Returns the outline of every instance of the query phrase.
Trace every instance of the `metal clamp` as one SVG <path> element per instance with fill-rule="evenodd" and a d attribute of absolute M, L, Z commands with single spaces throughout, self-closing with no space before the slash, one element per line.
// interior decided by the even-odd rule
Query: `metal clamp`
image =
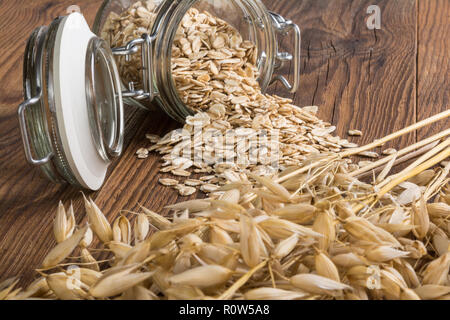
<path fill-rule="evenodd" d="M 122 93 L 122 97 L 133 98 L 138 100 L 149 99 L 151 102 L 157 94 L 152 82 L 153 66 L 152 60 L 153 54 L 153 47 L 152 43 L 156 38 L 147 34 L 143 34 L 141 38 L 132 40 L 124 47 L 112 48 L 113 55 L 124 56 L 127 62 L 131 61 L 131 55 L 135 54 L 139 51 L 138 46 L 141 45 L 142 72 L 143 86 L 143 90 L 136 90 L 133 82 L 128 82 L 128 90 Z"/>
<path fill-rule="evenodd" d="M 42 96 L 42 92 L 40 89 L 38 96 L 32 98 L 23 102 L 23 103 L 19 105 L 18 111 L 20 127 L 22 136 L 26 158 L 29 163 L 33 165 L 40 166 L 48 163 L 53 156 L 53 153 L 48 154 L 46 157 L 37 160 L 33 158 L 33 157 L 29 140 L 26 122 L 25 116 L 25 112 L 26 108 L 39 102 L 40 102 Z"/>
<path fill-rule="evenodd" d="M 291 85 L 287 79 L 283 76 L 279 75 L 276 76 L 272 79 L 271 84 L 279 80 L 291 93 L 295 93 L 298 90 L 300 82 L 300 77 L 301 41 L 301 31 L 298 25 L 289 20 L 276 13 L 270 12 L 271 17 L 273 22 L 273 25 L 278 32 L 283 35 L 287 35 L 290 31 L 294 30 L 294 55 L 287 52 L 277 52 L 277 53 L 275 69 L 280 69 L 284 62 L 290 61 L 294 60 L 294 83 Z"/>

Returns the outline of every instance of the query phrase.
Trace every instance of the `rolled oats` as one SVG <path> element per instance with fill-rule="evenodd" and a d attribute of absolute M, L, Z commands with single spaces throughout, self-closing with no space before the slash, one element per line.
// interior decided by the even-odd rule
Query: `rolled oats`
<path fill-rule="evenodd" d="M 161 179 L 160 178 L 159 183 L 165 186 L 174 186 L 178 185 L 178 181 L 173 179 Z"/>
<path fill-rule="evenodd" d="M 228 170 L 239 174 L 247 170 L 261 174 L 276 175 L 279 169 L 301 164 L 307 154 L 326 152 L 339 152 L 344 148 L 356 148 L 356 144 L 332 135 L 336 128 L 316 117 L 318 106 L 309 106 L 302 108 L 293 105 L 291 99 L 263 93 L 258 83 L 259 71 L 257 66 L 258 50 L 254 43 L 243 38 L 236 29 L 226 22 L 206 12 L 200 12 L 196 9 L 190 9 L 183 19 L 173 42 L 171 72 L 181 100 L 197 114 L 187 118 L 182 133 L 178 130 L 170 132 L 162 138 L 152 135 L 146 135 L 147 139 L 154 145 L 137 153 L 139 157 L 147 157 L 149 151 L 155 151 L 164 156 L 164 163 L 161 172 L 170 172 L 176 176 L 188 177 L 192 174 L 186 170 L 194 167 L 193 172 L 209 176 L 200 178 L 201 182 L 209 181 L 200 188 L 207 193 L 215 191 L 226 180 L 219 177 Z M 112 47 L 124 46 L 131 40 L 138 38 L 150 29 L 156 17 L 154 1 L 137 2 L 121 15 L 111 15 L 102 34 Z M 125 81 L 132 81 L 138 84 L 142 83 L 139 57 L 135 54 L 129 63 L 123 58 L 119 58 L 119 63 L 121 76 Z M 256 130 L 264 130 L 267 136 L 273 136 L 277 133 L 277 141 L 268 142 L 273 146 L 260 146 L 254 150 L 243 140 L 251 140 L 257 136 Z M 237 138 L 223 146 L 216 136 L 228 137 L 229 130 L 235 130 Z M 277 151 L 278 168 L 271 165 L 272 160 L 267 156 Z M 215 165 L 229 159 L 234 162 L 234 166 Z M 209 135 L 212 130 L 216 130 L 217 135 L 207 139 L 201 138 Z M 179 153 L 187 149 L 195 151 L 181 157 Z M 190 178 L 187 183 L 191 187 L 200 185 Z M 194 130 L 200 127 L 201 136 Z M 257 161 L 248 160 L 256 157 Z"/>

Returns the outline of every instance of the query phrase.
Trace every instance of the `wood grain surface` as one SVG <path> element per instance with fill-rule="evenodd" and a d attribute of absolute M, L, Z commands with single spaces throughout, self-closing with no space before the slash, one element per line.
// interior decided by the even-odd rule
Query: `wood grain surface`
<path fill-rule="evenodd" d="M 418 46 L 417 59 L 418 63 L 417 76 L 417 120 L 422 120 L 439 112 L 444 111 L 450 107 L 450 1 L 446 0 L 434 0 L 430 1 L 419 1 L 418 11 L 421 13 L 418 16 Z M 420 130 L 418 134 L 419 139 L 440 131 L 449 127 L 449 122 L 439 122 L 441 123 Z"/>
<path fill-rule="evenodd" d="M 292 96 L 298 106 L 319 105 L 321 117 L 337 126 L 337 133 L 345 138 L 348 129 L 362 129 L 364 137 L 349 139 L 360 144 L 368 142 L 428 116 L 449 108 L 450 48 L 449 21 L 450 4 L 449 0 L 263 0 L 268 8 L 296 22 L 302 29 L 302 74 L 300 91 Z M 56 16 L 65 14 L 66 8 L 75 1 L 26 0 L 1 0 L 0 5 L 0 249 L 0 281 L 13 276 L 20 276 L 22 285 L 29 283 L 36 275 L 33 270 L 38 267 L 46 253 L 55 245 L 52 235 L 51 223 L 59 200 L 68 206 L 72 201 L 79 222 L 85 219 L 80 190 L 64 185 L 55 185 L 42 178 L 38 169 L 30 167 L 24 159 L 17 117 L 17 107 L 22 98 L 22 60 L 27 37 L 36 26 L 49 24 Z M 127 111 L 127 146 L 122 157 L 114 163 L 104 187 L 99 192 L 90 194 L 111 221 L 123 210 L 138 210 L 141 204 L 151 209 L 165 214 L 164 205 L 183 200 L 173 191 L 158 185 L 159 158 L 155 155 L 145 160 L 137 160 L 134 154 L 138 147 L 146 146 L 145 133 L 164 134 L 178 125 L 161 112 Z M 418 133 L 403 137 L 390 145 L 399 148 L 443 128 L 448 128 L 450 123 L 446 121 Z M 368 30 L 366 23 L 368 5 L 378 5 L 382 12 L 381 30 Z M 89 23 L 93 21 L 101 0 L 77 0 Z M 288 37 L 280 40 L 281 45 L 290 51 L 292 40 Z M 279 84 L 270 89 L 280 95 L 288 95 Z M 288 65 L 282 70 L 288 73 L 292 66 Z"/>

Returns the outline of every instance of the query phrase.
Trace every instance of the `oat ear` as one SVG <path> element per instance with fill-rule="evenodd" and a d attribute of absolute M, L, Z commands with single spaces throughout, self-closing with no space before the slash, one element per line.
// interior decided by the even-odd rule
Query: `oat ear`
<path fill-rule="evenodd" d="M 68 223 L 65 209 L 63 205 L 62 201 L 60 201 L 54 221 L 53 226 L 53 230 L 56 241 L 59 243 L 63 242 L 66 238 L 66 234 L 67 226 Z"/>
<path fill-rule="evenodd" d="M 97 206 L 90 198 L 89 202 L 85 197 L 85 206 L 86 212 L 88 216 L 91 227 L 94 232 L 97 236 L 103 243 L 107 243 L 113 240 L 113 234 L 112 229 L 108 221 L 104 215 Z"/>
<path fill-rule="evenodd" d="M 150 229 L 150 224 L 146 214 L 139 214 L 135 222 L 134 231 L 135 235 L 135 239 L 137 242 L 141 242 L 145 240 L 148 234 Z"/>
<path fill-rule="evenodd" d="M 49 268 L 54 267 L 68 257 L 79 244 L 83 238 L 86 232 L 88 227 L 86 226 L 76 231 L 71 237 L 60 243 L 49 252 L 43 260 L 42 267 L 46 269 Z"/>

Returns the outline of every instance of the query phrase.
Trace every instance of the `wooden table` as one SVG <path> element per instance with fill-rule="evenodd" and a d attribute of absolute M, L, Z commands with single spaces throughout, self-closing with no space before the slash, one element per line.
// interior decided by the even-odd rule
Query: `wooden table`
<path fill-rule="evenodd" d="M 293 98 L 299 106 L 320 105 L 320 117 L 336 125 L 338 134 L 345 138 L 348 129 L 361 129 L 364 133 L 363 138 L 350 138 L 356 142 L 362 144 L 449 108 L 450 66 L 450 0 L 266 0 L 268 8 L 296 22 L 303 30 L 302 71 L 301 88 Z M 59 199 L 68 206 L 72 200 L 79 223 L 85 218 L 80 191 L 66 185 L 55 185 L 42 178 L 38 169 L 30 167 L 25 161 L 17 118 L 17 107 L 22 99 L 22 60 L 27 37 L 35 27 L 50 23 L 57 15 L 63 15 L 73 0 L 35 0 L 2 0 L 0 4 L 0 147 L 0 281 L 21 274 L 22 284 L 29 283 L 35 276 L 34 270 L 55 242 L 52 235 L 52 221 Z M 180 200 L 175 192 L 158 184 L 159 159 L 155 154 L 146 160 L 136 160 L 134 153 L 138 147 L 146 145 L 145 132 L 162 134 L 178 126 L 162 113 L 152 113 L 130 110 L 127 117 L 127 147 L 122 158 L 115 163 L 110 175 L 101 191 L 90 194 L 112 222 L 122 209 L 139 210 L 139 204 L 162 213 L 164 205 Z M 389 146 L 401 147 L 450 125 L 447 121 L 397 140 Z M 377 4 L 381 10 L 381 30 L 367 28 L 367 7 Z M 78 4 L 91 24 L 102 0 L 77 0 Z M 278 86 L 271 89 L 281 95 L 288 95 Z"/>

